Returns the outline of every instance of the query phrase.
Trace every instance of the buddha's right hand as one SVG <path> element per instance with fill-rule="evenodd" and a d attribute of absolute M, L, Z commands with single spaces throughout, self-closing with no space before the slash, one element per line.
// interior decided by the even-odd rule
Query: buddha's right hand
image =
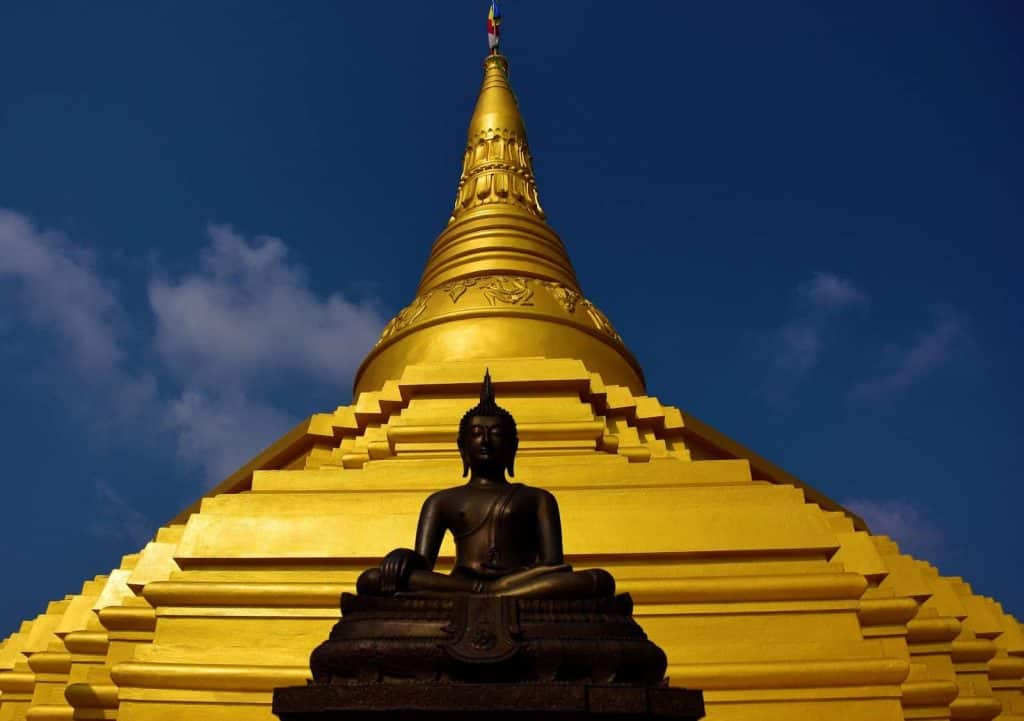
<path fill-rule="evenodd" d="M 397 548 L 388 553 L 380 564 L 380 582 L 381 592 L 385 594 L 392 594 L 406 590 L 409 576 L 413 570 L 429 570 L 429 565 L 424 557 L 415 551 L 407 548 Z"/>

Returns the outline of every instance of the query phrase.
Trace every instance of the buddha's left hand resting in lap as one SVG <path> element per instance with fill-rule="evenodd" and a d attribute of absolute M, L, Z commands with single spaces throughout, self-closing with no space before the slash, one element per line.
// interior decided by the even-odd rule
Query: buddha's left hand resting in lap
<path fill-rule="evenodd" d="M 507 481 L 506 474 L 513 476 L 518 441 L 515 422 L 510 413 L 495 403 L 489 373 L 484 379 L 480 403 L 465 414 L 459 425 L 458 446 L 463 462 L 463 474 L 470 476 L 467 484 L 433 493 L 421 508 L 414 550 L 401 548 L 390 551 L 379 567 L 366 570 L 356 582 L 359 594 L 382 595 L 413 593 L 432 595 L 467 593 L 554 599 L 589 598 L 614 594 L 614 578 L 602 569 L 575 571 L 564 562 L 558 505 L 553 495 L 545 490 Z M 456 548 L 455 566 L 449 576 L 433 571 L 445 531 L 452 531 Z"/>

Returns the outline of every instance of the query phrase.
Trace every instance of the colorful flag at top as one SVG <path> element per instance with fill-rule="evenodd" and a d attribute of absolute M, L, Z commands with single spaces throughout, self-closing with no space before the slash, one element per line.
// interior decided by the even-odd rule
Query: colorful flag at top
<path fill-rule="evenodd" d="M 501 17 L 499 9 L 495 0 L 492 0 L 488 16 L 487 26 L 488 34 L 488 41 L 490 50 L 496 52 L 499 44 L 499 30 L 501 21 Z"/>

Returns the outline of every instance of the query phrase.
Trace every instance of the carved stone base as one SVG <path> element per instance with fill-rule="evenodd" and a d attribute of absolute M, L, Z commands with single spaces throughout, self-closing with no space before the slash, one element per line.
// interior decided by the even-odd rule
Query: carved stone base
<path fill-rule="evenodd" d="M 663 682 L 666 665 L 665 653 L 650 641 L 632 618 L 632 602 L 628 594 L 585 600 L 542 600 L 462 594 L 445 598 L 423 597 L 383 598 L 343 594 L 342 617 L 327 640 L 311 653 L 313 679 L 318 684 L 414 682 L 496 684 L 513 682 L 656 686 Z"/>
<path fill-rule="evenodd" d="M 273 710 L 284 721 L 370 721 L 500 721 L 577 720 L 636 721 L 643 719 L 686 721 L 703 718 L 702 692 L 669 688 L 665 682 L 666 656 L 632 619 L 632 601 L 627 594 L 583 600 L 547 600 L 481 595 L 379 597 L 342 595 L 342 617 L 327 640 L 311 653 L 312 683 L 305 687 L 275 688 Z"/>
<path fill-rule="evenodd" d="M 562 721 L 639 721 L 646 718 L 667 721 L 697 721 L 705 716 L 701 692 L 661 686 L 635 686 L 571 684 L 477 684 L 374 683 L 334 685 L 313 684 L 303 687 L 287 687 L 274 689 L 273 712 L 283 721 L 471 721 L 478 721 L 484 713 L 489 721 L 535 721 L 547 719 Z"/>

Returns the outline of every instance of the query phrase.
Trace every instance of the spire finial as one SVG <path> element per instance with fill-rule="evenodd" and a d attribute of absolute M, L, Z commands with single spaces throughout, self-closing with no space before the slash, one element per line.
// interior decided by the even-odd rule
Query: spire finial
<path fill-rule="evenodd" d="M 492 0 L 489 10 L 487 24 L 489 49 L 492 55 L 499 55 L 501 15 L 496 0 Z"/>

